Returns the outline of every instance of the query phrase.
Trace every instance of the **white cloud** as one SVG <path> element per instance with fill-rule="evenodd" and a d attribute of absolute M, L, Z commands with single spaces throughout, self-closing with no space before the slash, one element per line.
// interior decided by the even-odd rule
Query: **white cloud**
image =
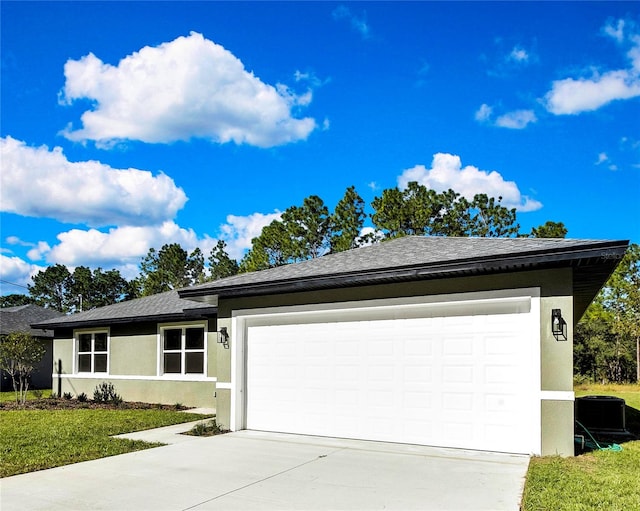
<path fill-rule="evenodd" d="M 633 43 L 633 45 L 629 51 L 627 52 L 627 56 L 631 62 L 632 66 L 632 70 L 631 72 L 635 74 L 636 78 L 640 72 L 640 35 L 636 35 L 630 38 Z"/>
<path fill-rule="evenodd" d="M 491 106 L 486 104 L 482 104 L 475 113 L 474 117 L 476 121 L 498 127 L 512 129 L 525 129 L 529 124 L 537 122 L 537 118 L 533 110 L 517 110 L 509 112 L 499 116 L 493 121 L 494 108 Z"/>
<path fill-rule="evenodd" d="M 424 165 L 418 165 L 403 172 L 398 179 L 399 188 L 405 188 L 410 181 L 415 181 L 435 191 L 440 192 L 452 189 L 471 201 L 475 194 L 483 193 L 495 198 L 502 197 L 502 205 L 509 208 L 515 208 L 522 212 L 532 211 L 542 208 L 542 203 L 521 194 L 515 182 L 505 180 L 497 171 L 485 171 L 473 166 L 462 167 L 460 156 L 444 153 L 436 153 L 433 158 L 431 168 L 427 169 Z"/>
<path fill-rule="evenodd" d="M 294 74 L 294 78 L 296 82 L 304 82 L 308 83 L 310 87 L 314 88 L 318 88 L 325 85 L 331 81 L 330 77 L 324 80 L 320 78 L 312 71 L 303 72 L 297 69 Z"/>
<path fill-rule="evenodd" d="M 160 225 L 152 226 L 126 226 L 110 228 L 106 232 L 96 229 L 73 229 L 59 233 L 57 237 L 58 243 L 52 246 L 42 241 L 35 243 L 22 240 L 14 235 L 5 240 L 8 244 L 31 248 L 26 255 L 32 260 L 42 260 L 49 264 L 63 264 L 71 270 L 80 265 L 94 268 L 99 267 L 119 270 L 124 278 L 133 279 L 139 275 L 139 263 L 151 247 L 158 249 L 164 244 L 177 243 L 190 252 L 199 246 L 206 260 L 211 250 L 218 240 L 209 236 L 198 237 L 194 230 L 181 227 L 172 221 L 166 221 Z M 251 240 L 259 235 L 263 227 L 280 218 L 281 212 L 276 212 L 268 214 L 256 213 L 246 216 L 229 215 L 226 223 L 220 226 L 220 239 L 227 241 L 227 251 L 232 258 L 240 259 L 251 246 Z M 29 282 L 30 276 L 47 267 L 30 264 L 18 257 L 3 256 L 0 274 L 6 274 L 3 279 L 18 283 Z M 11 254 L 11 250 L 5 249 L 1 251 Z"/>
<path fill-rule="evenodd" d="M 6 282 L 2 282 L 2 294 L 26 294 L 27 290 L 25 288 L 28 284 L 32 284 L 31 277 L 41 271 L 46 269 L 46 267 L 28 263 L 17 256 L 7 256 L 0 252 L 0 279 Z M 7 283 L 17 284 L 15 286 L 11 285 Z"/>
<path fill-rule="evenodd" d="M 117 66 L 106 64 L 91 53 L 78 60 L 68 60 L 64 68 L 66 81 L 61 94 L 61 102 L 68 104 L 83 97 L 94 101 L 94 108 L 82 114 L 82 129 L 67 128 L 64 133 L 69 139 L 78 141 L 93 140 L 104 146 L 126 139 L 155 143 L 164 143 L 195 138 L 202 138 L 221 143 L 233 142 L 263 147 L 270 147 L 306 139 L 316 126 L 315 120 L 309 117 L 300 119 L 292 117 L 292 108 L 306 105 L 312 100 L 310 91 L 299 97 L 286 87 L 267 85 L 246 69 L 241 61 L 225 48 L 205 38 L 200 34 L 194 33 L 154 47 L 145 47 L 121 60 Z"/>
<path fill-rule="evenodd" d="M 95 229 L 74 229 L 57 234 L 58 243 L 52 247 L 45 242 L 31 243 L 12 237 L 13 244 L 33 247 L 26 255 L 33 260 L 44 260 L 48 264 L 63 264 L 71 270 L 78 266 L 99 267 L 118 270 L 125 279 L 133 279 L 139 275 L 139 263 L 151 247 L 158 249 L 165 244 L 178 243 L 189 252 L 199 246 L 206 260 L 210 251 L 216 244 L 217 240 L 206 235 L 200 239 L 193 230 L 183 228 L 171 221 L 167 221 L 160 225 L 154 226 L 127 226 L 111 228 L 106 232 Z M 46 267 L 31 265 L 15 256 L 10 262 L 22 272 L 22 281 Z M 29 268 L 33 269 L 29 275 L 26 274 Z"/>
<path fill-rule="evenodd" d="M 518 110 L 509 112 L 497 118 L 495 122 L 495 126 L 512 129 L 524 129 L 528 124 L 537 122 L 537 118 L 535 114 L 532 110 Z"/>
<path fill-rule="evenodd" d="M 609 71 L 602 75 L 595 73 L 590 79 L 583 78 L 577 79 L 569 78 L 552 82 L 552 88 L 545 96 L 545 102 L 547 110 L 556 115 L 569 115 L 596 110 L 615 100 L 629 99 L 640 95 L 640 79 L 627 70 Z"/>
<path fill-rule="evenodd" d="M 573 115 L 585 112 L 597 110 L 613 101 L 629 99 L 640 96 L 640 34 L 629 34 L 627 38 L 631 45 L 627 55 L 631 65 L 628 69 L 611 70 L 603 72 L 593 68 L 590 77 L 569 78 L 553 81 L 551 89 L 544 97 L 544 103 L 548 111 L 556 115 Z M 603 28 L 604 32 L 621 44 L 625 41 L 625 23 L 620 19 L 615 27 L 610 23 Z"/>
<path fill-rule="evenodd" d="M 171 178 L 161 173 L 155 176 L 151 172 L 135 169 L 115 169 L 97 161 L 69 162 L 59 146 L 50 151 L 46 146 L 35 148 L 9 137 L 0 140 L 0 156 L 2 160 L 2 172 L 0 178 L 0 202 L 2 211 L 27 216 L 53 218 L 63 222 L 82 223 L 91 226 L 156 224 L 172 218 L 184 205 L 187 199 L 183 190 L 175 185 Z"/>
<path fill-rule="evenodd" d="M 273 213 L 265 214 L 257 212 L 247 216 L 228 215 L 226 219 L 226 223 L 220 226 L 220 236 L 227 244 L 227 253 L 233 258 L 240 260 L 247 249 L 251 248 L 251 240 L 260 235 L 263 228 L 275 220 L 279 220 L 282 212 L 276 211 Z"/>
<path fill-rule="evenodd" d="M 206 254 L 215 244 L 215 240 L 207 236 L 199 240 L 194 230 L 182 228 L 172 221 L 167 221 L 158 226 L 129 226 L 110 228 L 107 233 L 94 229 L 85 230 L 74 229 L 58 234 L 59 244 L 55 245 L 44 255 L 49 263 L 57 263 L 73 267 L 79 265 L 110 267 L 114 266 L 118 267 L 127 264 L 138 264 L 147 253 L 150 247 L 158 249 L 163 245 L 169 243 L 178 243 L 186 250 L 190 251 L 198 246 Z"/>
<path fill-rule="evenodd" d="M 49 252 L 51 248 L 48 243 L 44 241 L 41 241 L 35 244 L 33 248 L 27 252 L 27 256 L 29 259 L 34 261 L 43 259 L 44 255 Z"/>
<path fill-rule="evenodd" d="M 365 15 L 359 16 L 352 13 L 349 8 L 343 5 L 339 5 L 332 13 L 334 19 L 339 20 L 346 19 L 350 24 L 352 29 L 360 34 L 363 39 L 368 39 L 371 35 L 371 31 L 369 26 L 366 21 Z"/>
<path fill-rule="evenodd" d="M 519 46 L 515 46 L 509 54 L 506 60 L 512 61 L 518 63 L 525 63 L 529 61 L 529 55 L 527 51 L 523 48 Z"/>
<path fill-rule="evenodd" d="M 493 113 L 493 108 L 486 104 L 482 104 L 476 112 L 474 116 L 476 121 L 483 122 L 488 121 L 491 117 Z"/>
<path fill-rule="evenodd" d="M 605 34 L 611 37 L 619 43 L 622 43 L 624 39 L 624 34 L 625 20 L 619 19 L 614 27 L 612 20 L 606 24 L 602 29 Z"/>
<path fill-rule="evenodd" d="M 618 170 L 618 166 L 612 162 L 610 157 L 606 154 L 607 153 L 602 152 L 598 154 L 598 156 L 595 165 L 599 166 L 597 165 L 607 164 L 606 166 L 609 170 L 613 171 L 617 171 Z"/>

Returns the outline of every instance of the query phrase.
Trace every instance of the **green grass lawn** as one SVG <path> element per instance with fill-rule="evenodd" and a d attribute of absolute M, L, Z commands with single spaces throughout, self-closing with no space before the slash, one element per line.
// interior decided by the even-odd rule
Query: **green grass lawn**
<path fill-rule="evenodd" d="M 51 396 L 51 389 L 47 390 L 29 390 L 27 393 L 27 400 L 37 399 L 41 397 L 46 398 Z M 0 403 L 11 402 L 16 402 L 16 395 L 14 391 L 8 391 L 6 392 L 0 392 Z"/>
<path fill-rule="evenodd" d="M 570 458 L 562 458 L 555 456 L 532 458 L 528 472 L 522 506 L 522 511 L 640 511 L 640 441 L 624 442 L 622 452 L 597 451 Z M 576 387 L 575 392 L 578 397 L 586 395 L 609 395 L 623 398 L 627 406 L 627 429 L 640 435 L 640 385 L 582 385 Z"/>
<path fill-rule="evenodd" d="M 0 410 L 0 477 L 23 473 L 145 449 L 159 445 L 138 441 L 110 438 L 114 435 L 197 420 L 193 415 L 178 411 L 155 409 L 86 409 L 46 410 L 48 409 Z"/>

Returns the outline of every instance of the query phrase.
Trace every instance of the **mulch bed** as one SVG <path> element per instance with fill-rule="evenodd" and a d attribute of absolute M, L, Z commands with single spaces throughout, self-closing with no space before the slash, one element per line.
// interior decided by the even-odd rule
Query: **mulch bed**
<path fill-rule="evenodd" d="M 51 410 L 78 409 L 152 409 L 179 411 L 186 410 L 190 407 L 178 405 L 171 405 L 153 404 L 138 402 L 123 402 L 119 404 L 97 402 L 89 400 L 83 402 L 76 399 L 50 398 L 28 399 L 24 405 L 19 404 L 14 401 L 0 403 L 0 411 L 17 410 L 34 410 L 38 409 Z"/>

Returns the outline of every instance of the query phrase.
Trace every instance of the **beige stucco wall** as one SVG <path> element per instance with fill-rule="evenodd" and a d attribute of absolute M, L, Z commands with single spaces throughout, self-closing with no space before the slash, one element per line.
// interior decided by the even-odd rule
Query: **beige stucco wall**
<path fill-rule="evenodd" d="M 547 295 L 541 299 L 541 320 L 540 331 L 541 353 L 541 389 L 543 397 L 541 405 L 542 454 L 569 456 L 574 455 L 574 401 L 568 397 L 573 397 L 573 328 L 574 324 L 571 269 L 567 269 L 563 272 L 557 271 L 557 278 L 546 284 Z M 567 340 L 557 340 L 551 332 L 551 309 L 561 309 L 562 316 L 566 323 Z M 564 396 L 563 400 L 553 397 Z"/>
<path fill-rule="evenodd" d="M 125 401 L 167 404 L 172 405 L 179 404 L 194 407 L 216 408 L 216 383 L 212 381 L 179 381 L 160 379 L 137 380 L 119 378 L 115 376 L 106 375 L 100 378 L 82 378 L 78 377 L 62 378 L 62 393 L 69 392 L 75 397 L 82 393 L 86 394 L 88 398 L 92 399 L 95 388 L 103 382 L 109 382 L 113 384 L 116 391 Z M 54 381 L 54 390 L 58 384 Z"/>
<path fill-rule="evenodd" d="M 74 338 L 75 331 L 66 331 L 54 340 L 54 365 L 53 392 L 70 393 L 74 396 L 84 393 L 91 399 L 96 386 L 103 382 L 111 382 L 124 401 L 136 401 L 212 408 L 216 408 L 216 382 L 218 353 L 222 346 L 217 340 L 215 319 L 208 322 L 207 347 L 207 374 L 198 380 L 189 377 L 158 375 L 158 325 L 154 324 L 131 326 L 122 325 L 109 329 L 109 374 L 73 374 Z M 62 368 L 61 379 L 57 375 L 59 362 Z M 101 329 L 96 325 L 95 331 Z"/>
<path fill-rule="evenodd" d="M 157 376 L 158 354 L 158 342 L 157 335 L 134 335 L 130 336 L 122 335 L 117 336 L 113 334 L 110 338 L 110 357 L 109 361 L 110 367 L 110 374 L 117 375 L 130 375 L 153 376 Z"/>
<path fill-rule="evenodd" d="M 573 455 L 573 412 L 572 389 L 573 362 L 572 355 L 573 322 L 572 269 L 543 270 L 489 276 L 469 277 L 416 282 L 407 284 L 390 284 L 267 296 L 222 300 L 218 303 L 218 321 L 220 326 L 226 326 L 231 334 L 233 310 L 312 304 L 332 303 L 350 301 L 473 292 L 520 288 L 539 287 L 541 292 L 540 346 L 541 352 L 541 391 L 548 391 L 541 400 L 541 436 L 542 454 Z M 559 342 L 551 335 L 551 312 L 552 308 L 560 308 L 568 327 L 568 340 Z M 218 385 L 231 386 L 231 369 L 230 349 L 218 356 Z M 219 423 L 229 426 L 231 415 L 231 392 L 219 391 L 217 403 Z"/>

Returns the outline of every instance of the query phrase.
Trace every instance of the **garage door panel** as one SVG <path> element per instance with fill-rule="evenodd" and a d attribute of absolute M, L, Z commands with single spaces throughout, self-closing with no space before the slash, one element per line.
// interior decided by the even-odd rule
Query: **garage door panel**
<path fill-rule="evenodd" d="M 247 428 L 295 433 L 515 452 L 530 452 L 531 407 L 530 386 L 526 376 L 530 364 L 532 339 L 528 323 L 529 313 L 501 314 L 498 319 L 485 316 L 464 316 L 257 326 L 247 327 Z"/>
<path fill-rule="evenodd" d="M 418 361 L 414 359 L 405 366 L 402 376 L 405 386 L 413 384 L 428 384 L 433 382 L 433 372 L 431 368 L 432 360 L 423 358 Z"/>

